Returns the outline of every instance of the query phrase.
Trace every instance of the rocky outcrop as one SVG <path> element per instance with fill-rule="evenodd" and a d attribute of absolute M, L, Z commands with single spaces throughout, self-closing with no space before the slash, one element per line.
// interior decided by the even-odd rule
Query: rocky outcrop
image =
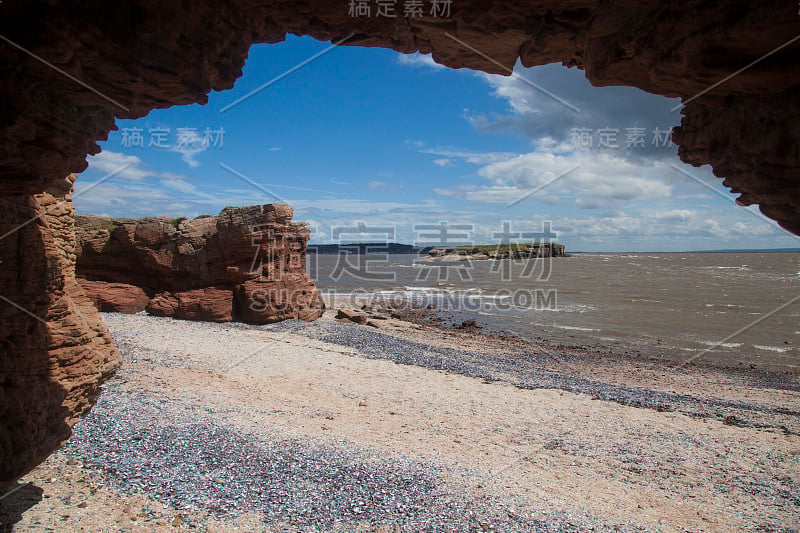
<path fill-rule="evenodd" d="M 71 435 L 71 426 L 95 403 L 103 383 L 121 362 L 111 338 L 94 307 L 75 278 L 75 256 L 74 209 L 71 200 L 72 177 L 52 183 L 45 193 L 33 196 L 6 197 L 0 204 L 0 376 L 0 486 L 6 485 L 38 464 Z"/>
<path fill-rule="evenodd" d="M 234 320 L 262 324 L 293 318 L 311 320 L 319 318 L 324 308 L 321 296 L 305 270 L 305 256 L 309 232 L 305 225 L 292 222 L 293 210 L 286 204 L 269 204 L 241 208 L 227 207 L 217 217 L 205 216 L 189 220 L 152 217 L 137 219 L 115 219 L 86 215 L 77 216 L 77 273 L 86 292 L 104 311 L 137 312 L 146 309 L 149 314 L 185 319 L 223 322 Z"/>
<path fill-rule="evenodd" d="M 88 407 L 117 359 L 106 335 L 72 273 L 70 208 L 56 199 L 66 197 L 63 176 L 86 169 L 86 154 L 97 154 L 117 118 L 138 118 L 157 108 L 207 102 L 209 91 L 229 89 L 240 75 L 250 44 L 280 42 L 289 33 L 356 46 L 379 46 L 406 52 L 432 53 L 436 61 L 452 68 L 468 68 L 506 74 L 518 59 L 526 66 L 557 62 L 583 69 L 594 85 L 628 85 L 684 100 L 683 119 L 672 134 L 683 160 L 694 165 L 710 164 L 743 204 L 758 204 L 763 213 L 800 235 L 800 190 L 798 186 L 800 106 L 797 101 L 800 46 L 796 3 L 776 0 L 741 2 L 634 0 L 603 2 L 599 0 L 466 0 L 450 3 L 449 14 L 389 18 L 376 16 L 373 2 L 371 16 L 352 17 L 348 12 L 349 3 L 314 0 L 252 0 L 163 2 L 152 0 L 60 2 L 56 0 L 3 2 L 0 20 L 0 158 L 1 294 L 10 301 L 0 301 L 1 392 L 0 485 L 29 468 L 68 434 L 70 422 Z M 247 300 L 255 289 L 250 281 L 239 284 L 233 301 Z M 141 229 L 139 243 L 159 236 L 158 227 Z M 211 276 L 200 264 L 192 275 L 204 280 Z M 273 315 L 282 308 L 276 300 L 264 300 Z M 283 282 L 272 280 L 257 289 L 273 289 Z M 160 264 L 156 244 L 147 259 Z M 174 301 L 199 301 L 186 295 Z"/>
<path fill-rule="evenodd" d="M 98 310 L 104 312 L 115 312 L 132 314 L 144 311 L 150 300 L 146 292 L 138 286 L 121 283 L 110 283 L 102 281 L 91 281 L 83 279 L 78 279 L 78 283 L 84 290 L 89 298 Z"/>

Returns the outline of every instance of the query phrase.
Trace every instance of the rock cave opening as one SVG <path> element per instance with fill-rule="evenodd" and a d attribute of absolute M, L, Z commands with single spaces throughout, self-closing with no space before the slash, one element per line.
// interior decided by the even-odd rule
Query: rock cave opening
<path fill-rule="evenodd" d="M 0 482 L 4 487 L 42 461 L 69 436 L 69 429 L 91 406 L 120 361 L 108 332 L 76 279 L 75 213 L 71 198 L 72 175 L 86 170 L 86 156 L 101 153 L 97 142 L 106 139 L 116 120 L 142 117 L 155 109 L 208 101 L 208 92 L 230 89 L 241 74 L 252 43 L 276 43 L 293 33 L 343 45 L 389 48 L 400 52 L 429 54 L 443 66 L 503 74 L 519 60 L 525 67 L 556 62 L 579 67 L 593 84 L 631 86 L 683 101 L 682 120 L 672 136 L 682 161 L 697 166 L 709 163 L 744 205 L 758 204 L 763 213 L 794 233 L 800 232 L 800 192 L 797 182 L 800 105 L 797 101 L 797 32 L 795 7 L 773 2 L 727 4 L 697 2 L 692 18 L 661 2 L 629 2 L 611 7 L 589 1 L 572 10 L 546 3 L 511 2 L 503 9 L 469 1 L 443 20 L 383 19 L 350 17 L 344 4 L 299 1 L 213 4 L 199 1 L 169 6 L 139 0 L 112 7 L 98 1 L 65 5 L 45 1 L 3 6 L 1 55 L 7 74 L 0 83 L 2 140 L 0 146 L 3 193 L 0 215 L 3 304 L 0 308 L 2 438 L 0 442 Z M 195 310 L 209 292 L 219 290 L 219 277 L 235 278 L 235 272 L 224 269 L 204 279 L 202 289 L 189 283 L 182 292 L 203 292 L 163 298 L 160 306 Z M 226 213 L 222 218 L 263 216 L 268 224 L 290 225 L 291 215 L 261 211 L 257 213 Z M 202 218 L 189 239 L 173 245 L 205 249 Z M 231 242 L 247 243 L 249 261 L 252 236 L 234 232 Z M 232 297 L 246 282 L 236 279 L 223 284 Z M 172 222 L 156 221 L 156 227 L 168 233 Z M 139 231 L 145 239 L 154 234 L 151 227 Z M 706 19 L 719 21 L 714 30 L 705 25 Z M 292 228 L 302 241 L 303 228 Z"/>

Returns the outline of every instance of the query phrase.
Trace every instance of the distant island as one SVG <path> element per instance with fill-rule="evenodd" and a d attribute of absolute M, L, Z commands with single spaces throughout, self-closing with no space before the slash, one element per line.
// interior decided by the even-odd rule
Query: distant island
<path fill-rule="evenodd" d="M 442 247 L 432 249 L 428 253 L 432 258 L 444 260 L 477 260 L 522 259 L 542 257 L 566 257 L 565 246 L 560 244 L 547 242 L 531 242 L 529 243 L 514 243 L 489 245 Z"/>
<path fill-rule="evenodd" d="M 307 250 L 309 254 L 330 255 L 337 255 L 341 253 L 355 253 L 363 255 L 384 253 L 402 255 L 406 254 L 421 255 L 426 255 L 432 258 L 446 260 L 519 259 L 541 257 L 566 257 L 565 246 L 560 244 L 535 242 L 485 245 L 423 247 L 406 244 L 372 242 L 368 243 L 324 244 L 309 244 Z"/>
<path fill-rule="evenodd" d="M 341 253 L 356 253 L 363 255 L 385 253 L 402 255 L 405 254 L 412 254 L 417 255 L 429 253 L 434 247 L 422 247 L 406 244 L 378 242 L 370 242 L 366 243 L 326 244 L 308 244 L 307 249 L 308 254 L 333 255 L 337 255 Z"/>

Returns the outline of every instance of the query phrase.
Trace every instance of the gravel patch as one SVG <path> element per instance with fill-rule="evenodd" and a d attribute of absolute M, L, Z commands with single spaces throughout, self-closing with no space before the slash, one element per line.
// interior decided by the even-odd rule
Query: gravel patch
<path fill-rule="evenodd" d="M 668 374 L 655 389 L 620 382 L 608 370 L 593 380 L 592 365 L 604 355 L 548 348 L 548 353 L 526 352 L 526 345 L 497 342 L 496 350 L 486 349 L 469 336 L 463 346 L 451 338 L 444 345 L 424 343 L 431 331 L 414 338 L 404 329 L 399 336 L 386 330 L 322 320 L 313 323 L 290 321 L 264 326 L 175 322 L 171 319 L 148 317 L 147 322 L 165 343 L 163 352 L 157 342 L 136 342 L 147 335 L 140 321 L 111 316 L 108 321 L 126 363 L 88 417 L 81 421 L 65 451 L 95 472 L 110 486 L 127 493 L 143 492 L 184 514 L 189 525 L 203 528 L 208 514 L 225 522 L 253 515 L 267 528 L 294 531 L 636 531 L 695 522 L 694 506 L 698 517 L 712 507 L 710 519 L 700 518 L 708 528 L 728 512 L 751 530 L 787 531 L 800 504 L 796 453 L 773 441 L 794 441 L 800 428 L 798 413 L 776 402 L 757 401 L 793 389 L 790 380 L 751 400 L 743 392 L 732 398 L 692 389 L 669 390 L 669 372 L 685 376 L 667 366 L 651 370 Z M 502 468 L 504 487 L 491 484 L 492 474 L 475 477 L 472 462 L 441 462 L 439 454 L 405 456 L 395 448 L 377 448 L 334 432 L 318 433 L 274 433 L 284 426 L 251 427 L 244 406 L 222 403 L 213 411 L 202 404 L 203 388 L 182 397 L 180 382 L 164 381 L 150 393 L 148 377 L 162 368 L 183 367 L 199 379 L 226 380 L 225 353 L 237 354 L 249 344 L 269 346 L 273 356 L 305 346 L 320 353 L 338 354 L 354 368 L 362 357 L 425 368 L 526 389 L 555 389 L 583 395 L 579 417 L 604 412 L 611 418 L 580 419 L 580 428 L 532 424 L 505 431 L 505 446 L 525 449 L 525 443 L 539 443 L 540 450 L 525 468 L 534 475 L 522 482 L 536 488 L 541 471 L 543 483 L 559 483 L 563 474 L 580 490 L 583 471 L 601 481 L 601 501 L 613 501 L 619 483 L 627 503 L 641 491 L 679 502 L 664 523 L 651 510 L 659 504 L 640 503 L 650 514 L 640 517 L 635 507 L 620 515 L 583 504 L 594 499 L 593 488 L 573 497 L 546 497 L 546 504 L 523 497 Z M 757 387 L 758 376 L 740 381 L 738 372 L 713 374 L 704 382 L 702 369 L 693 369 L 686 381 L 710 386 Z M 208 336 L 209 343 L 171 343 L 173 326 L 185 340 Z M 608 402 L 635 407 L 619 420 Z M 290 407 L 303 417 L 308 399 Z M 650 424 L 650 419 L 666 422 L 664 429 Z M 326 384 L 324 375 L 315 377 L 315 385 Z M 474 445 L 469 431 L 463 446 Z M 736 427 L 769 428 L 764 432 Z M 700 419 L 693 422 L 672 412 Z M 453 446 L 448 439 L 435 445 Z M 327 404 L 319 403 L 321 417 Z"/>
<path fill-rule="evenodd" d="M 192 521 L 192 512 L 200 509 L 221 519 L 254 512 L 262 516 L 264 525 L 304 531 L 359 530 L 383 526 L 387 531 L 619 531 L 621 526 L 603 527 L 582 513 L 559 512 L 544 514 L 531 510 L 521 514 L 512 501 L 451 493 L 440 481 L 441 467 L 399 457 L 386 457 L 344 443 L 334 446 L 301 439 L 261 440 L 239 432 L 214 413 L 180 401 L 126 389 L 113 381 L 91 413 L 75 426 L 75 434 L 60 453 L 78 460 L 123 492 L 143 491 L 185 514 L 187 526 L 202 527 Z M 621 530 L 643 531 L 632 523 Z"/>

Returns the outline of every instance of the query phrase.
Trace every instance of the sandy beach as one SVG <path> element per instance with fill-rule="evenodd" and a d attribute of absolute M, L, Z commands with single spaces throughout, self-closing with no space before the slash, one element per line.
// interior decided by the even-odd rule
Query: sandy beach
<path fill-rule="evenodd" d="M 382 320 L 378 328 L 336 321 L 331 310 L 314 323 L 290 321 L 268 326 L 190 322 L 139 315 L 103 314 L 125 363 L 66 446 L 21 480 L 0 503 L 0 525 L 20 531 L 143 531 L 188 528 L 217 531 L 793 531 L 800 525 L 800 383 L 797 375 L 699 365 L 681 366 L 651 359 L 582 351 L 574 348 L 538 345 L 466 331 L 444 330 L 394 319 Z"/>

